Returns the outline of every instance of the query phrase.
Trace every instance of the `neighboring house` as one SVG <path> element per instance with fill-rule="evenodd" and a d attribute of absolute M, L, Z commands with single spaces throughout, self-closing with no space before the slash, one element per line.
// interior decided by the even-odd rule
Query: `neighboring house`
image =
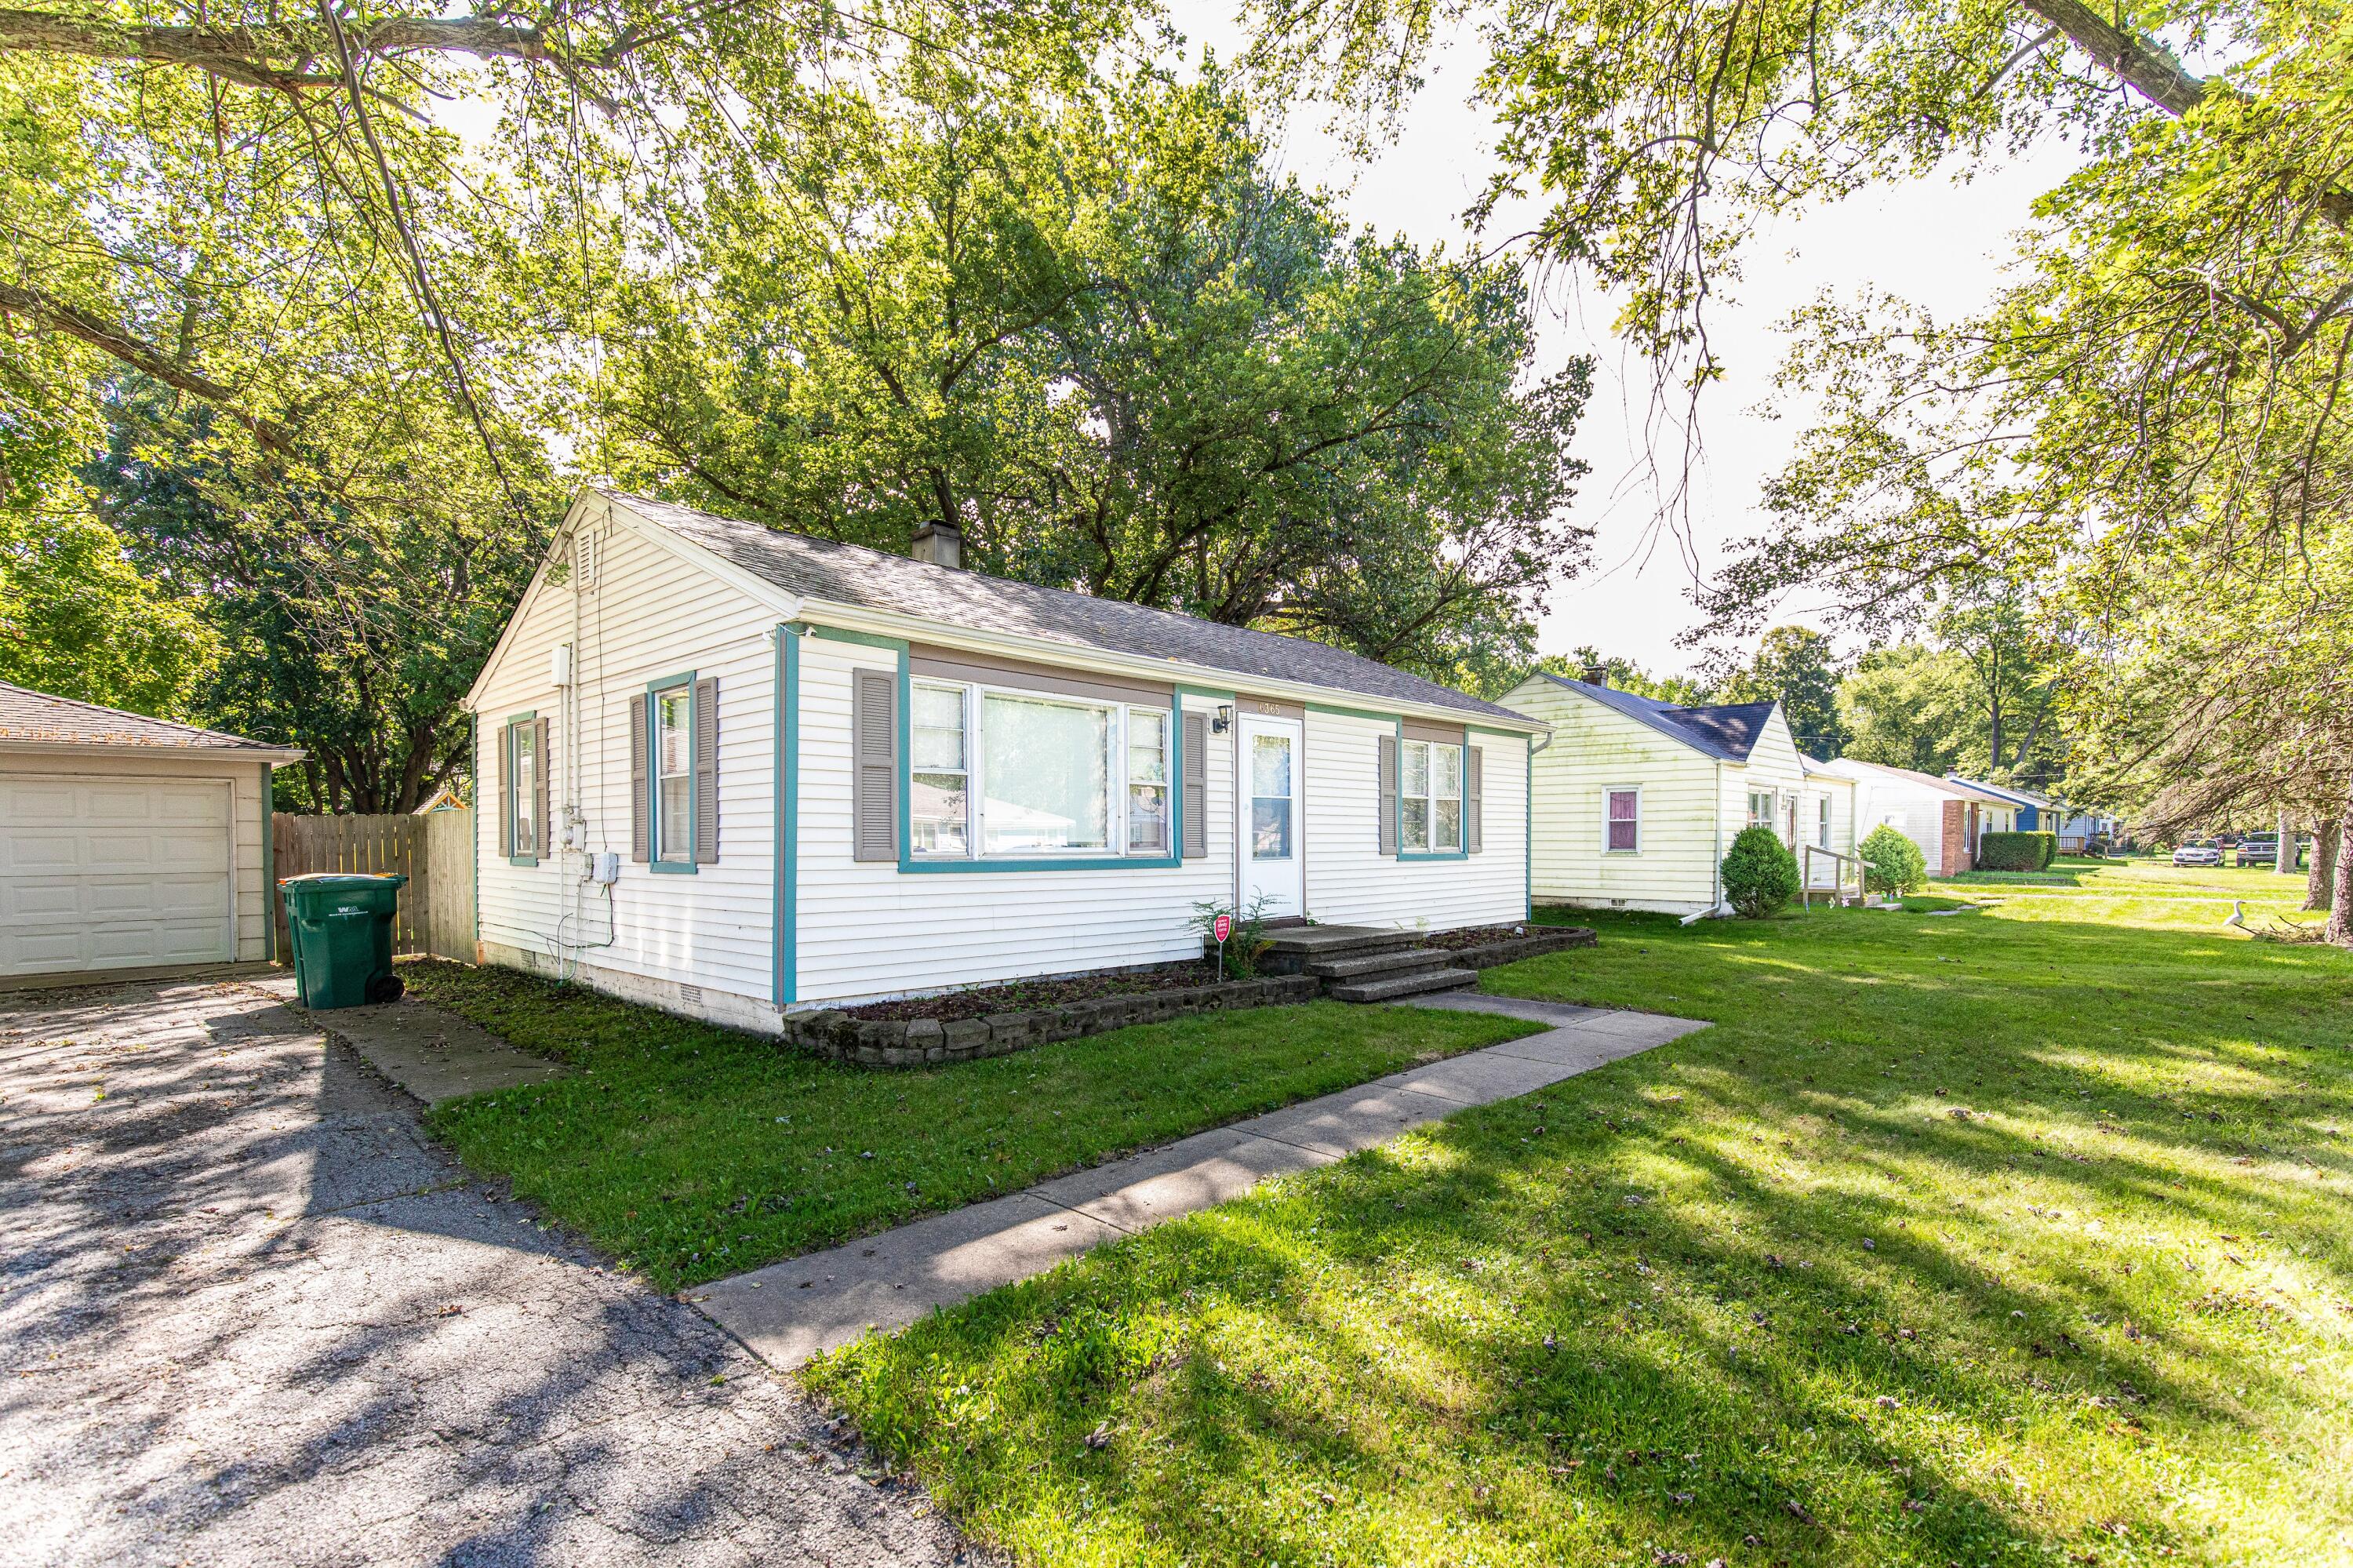
<path fill-rule="evenodd" d="M 2064 816 L 2064 808 L 2055 800 L 2012 786 L 1989 783 L 1947 773 L 1947 779 L 2009 802 L 2015 808 L 2016 832 L 2055 831 L 2051 825 Z"/>
<path fill-rule="evenodd" d="M 0 983 L 162 975 L 192 967 L 273 957 L 269 874 L 271 771 L 301 758 L 300 750 L 94 705 L 0 683 Z"/>
<path fill-rule="evenodd" d="M 662 1007 L 746 1027 L 774 1029 L 779 1010 L 1198 957 L 1196 907 L 1266 902 L 1269 914 L 1434 930 L 1523 919 L 1527 912 L 1525 759 L 1541 723 L 1332 647 L 957 569 L 955 535 L 927 528 L 912 558 L 723 519 L 678 505 L 593 490 L 578 498 L 466 703 L 478 719 L 479 945 L 484 960 L 563 974 Z"/>
<path fill-rule="evenodd" d="M 1974 867 L 1978 839 L 1983 832 L 2016 831 L 2018 803 L 1978 787 L 1911 770 L 1842 758 L 1822 765 L 1825 769 L 1855 781 L 1855 832 L 1862 837 L 1880 825 L 1894 826 L 1922 849 L 1930 875 L 1957 875 Z"/>
<path fill-rule="evenodd" d="M 2058 850 L 2063 853 L 2081 853 L 2093 839 L 2103 839 L 2112 845 L 2122 842 L 2126 837 L 2124 820 L 2112 814 L 2098 812 L 2070 812 L 2063 806 L 2054 819 Z"/>
<path fill-rule="evenodd" d="M 1778 703 L 1678 706 L 1588 682 L 1538 672 L 1502 697 L 1504 705 L 1550 726 L 1553 738 L 1535 756 L 1532 886 L 1537 903 L 1694 914 L 1722 903 L 1718 867 L 1734 837 L 1747 824 L 1767 824 L 1796 851 L 1808 842 L 1851 853 L 1853 789 L 1846 778 L 1821 778 L 1798 749 Z M 1815 884 L 1833 885 L 1822 856 Z"/>
<path fill-rule="evenodd" d="M 453 785 L 444 785 L 429 799 L 416 808 L 412 814 L 422 816 L 442 811 L 466 809 L 467 803 L 461 792 Z"/>

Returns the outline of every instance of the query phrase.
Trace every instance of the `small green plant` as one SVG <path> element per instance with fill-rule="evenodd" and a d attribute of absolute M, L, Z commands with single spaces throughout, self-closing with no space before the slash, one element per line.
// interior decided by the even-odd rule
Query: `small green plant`
<path fill-rule="evenodd" d="M 1215 922 L 1221 914 L 1233 916 L 1224 956 L 1224 968 L 1229 978 L 1246 979 L 1255 975 L 1257 963 L 1271 941 L 1265 936 L 1271 895 L 1261 894 L 1242 908 L 1235 908 L 1215 899 L 1196 902 L 1191 925 L 1202 934 L 1205 958 L 1216 954 Z"/>
<path fill-rule="evenodd" d="M 1721 866 L 1725 896 L 1737 913 L 1750 918 L 1764 918 L 1777 912 L 1799 895 L 1799 873 L 1795 856 L 1772 830 L 1760 825 L 1745 828 L 1736 838 Z"/>
<path fill-rule="evenodd" d="M 1900 896 L 1918 891 L 1927 879 L 1925 857 L 1918 846 L 1894 826 L 1883 825 L 1873 830 L 1861 843 L 1857 853 L 1867 864 L 1866 885 L 1871 892 Z"/>

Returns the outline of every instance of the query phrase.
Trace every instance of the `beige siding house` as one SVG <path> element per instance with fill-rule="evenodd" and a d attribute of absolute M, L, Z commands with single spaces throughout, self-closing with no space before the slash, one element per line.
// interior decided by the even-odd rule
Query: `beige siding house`
<path fill-rule="evenodd" d="M 202 966 L 273 958 L 269 840 L 272 769 L 301 759 L 300 750 L 90 705 L 0 683 L 0 986 L 164 975 Z"/>
<path fill-rule="evenodd" d="M 1535 902 L 1690 915 L 1715 909 L 1723 902 L 1717 869 L 1735 835 L 1752 822 L 1769 826 L 1801 856 L 1806 843 L 1851 853 L 1853 813 L 1852 785 L 1800 754 L 1777 704 L 1681 706 L 1540 672 L 1501 698 L 1504 705 L 1548 725 L 1553 736 L 1536 755 L 1534 769 L 1532 885 Z M 1836 883 L 1828 860 L 1815 856 L 1814 884 L 1826 888 Z"/>
<path fill-rule="evenodd" d="M 774 1028 L 782 1012 L 1031 977 L 1166 962 L 1198 955 L 1197 905 L 1249 906 L 1326 922 L 1437 929 L 1519 921 L 1528 913 L 1527 758 L 1543 722 L 1330 647 L 960 570 L 952 536 L 927 529 L 916 558 L 832 543 L 611 492 L 580 496 L 467 702 L 479 723 L 480 950 L 484 960 L 561 975 L 669 1009 L 749 1028 Z"/>

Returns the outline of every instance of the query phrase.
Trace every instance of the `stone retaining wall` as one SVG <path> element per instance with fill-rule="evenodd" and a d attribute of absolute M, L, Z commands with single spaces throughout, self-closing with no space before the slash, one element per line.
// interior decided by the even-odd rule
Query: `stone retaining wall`
<path fill-rule="evenodd" d="M 1322 982 L 1305 976 L 1279 976 L 1230 981 L 1213 985 L 1093 998 L 1055 1006 L 963 1020 L 856 1020 L 837 1010 L 788 1015 L 781 1022 L 784 1039 L 817 1054 L 865 1066 L 910 1067 L 999 1055 L 1026 1047 L 1092 1035 L 1131 1025 L 1161 1022 L 1199 1013 L 1304 1002 L 1317 996 Z"/>

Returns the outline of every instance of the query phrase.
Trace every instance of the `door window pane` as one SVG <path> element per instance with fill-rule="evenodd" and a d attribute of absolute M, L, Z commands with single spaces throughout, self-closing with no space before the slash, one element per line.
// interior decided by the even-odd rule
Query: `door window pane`
<path fill-rule="evenodd" d="M 1288 735 L 1253 735 L 1250 750 L 1251 807 L 1250 847 L 1253 860 L 1289 859 L 1293 853 L 1293 740 Z"/>
<path fill-rule="evenodd" d="M 983 848 L 986 854 L 1108 848 L 1111 709 L 989 694 L 982 698 L 981 747 L 986 790 L 982 807 Z"/>
<path fill-rule="evenodd" d="M 657 695 L 657 859 L 682 863 L 691 860 L 692 800 L 690 693 L 683 687 Z"/>

